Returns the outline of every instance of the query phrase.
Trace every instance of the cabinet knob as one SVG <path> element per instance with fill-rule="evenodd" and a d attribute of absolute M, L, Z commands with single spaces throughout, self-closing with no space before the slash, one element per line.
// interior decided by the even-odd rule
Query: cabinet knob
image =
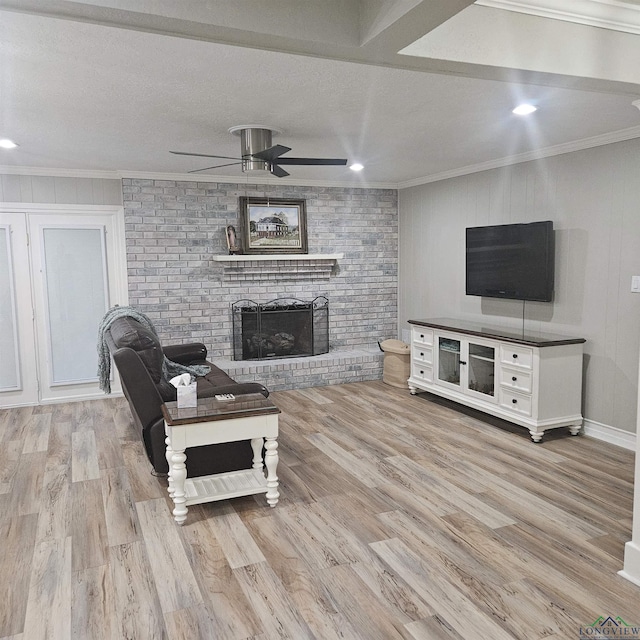
<path fill-rule="evenodd" d="M 517 377 L 513 376 L 512 379 L 513 382 L 517 381 Z"/>
<path fill-rule="evenodd" d="M 424 375 L 424 371 L 421 370 L 420 373 L 422 375 Z"/>
<path fill-rule="evenodd" d="M 514 354 L 516 353 L 512 354 L 512 356 L 515 360 L 516 359 L 518 358 L 518 354 Z"/>
<path fill-rule="evenodd" d="M 421 333 L 420 338 L 424 338 L 424 335 L 422 334 Z"/>
<path fill-rule="evenodd" d="M 421 351 L 420 356 L 423 357 L 424 355 L 423 351 L 422 353 Z"/>
<path fill-rule="evenodd" d="M 517 399 L 513 398 L 515 399 L 512 399 L 512 403 L 515 404 L 517 404 Z"/>

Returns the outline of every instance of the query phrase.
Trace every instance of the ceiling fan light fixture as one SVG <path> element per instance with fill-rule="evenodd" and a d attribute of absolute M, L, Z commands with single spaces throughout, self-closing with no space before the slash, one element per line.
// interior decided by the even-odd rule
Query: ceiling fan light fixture
<path fill-rule="evenodd" d="M 528 115 L 536 111 L 538 109 L 535 106 L 527 103 L 523 103 L 514 108 L 511 112 L 517 115 Z"/>
<path fill-rule="evenodd" d="M 269 164 L 265 162 L 259 161 L 255 161 L 243 160 L 242 165 L 242 172 L 251 175 L 260 176 L 271 173 L 271 169 Z"/>

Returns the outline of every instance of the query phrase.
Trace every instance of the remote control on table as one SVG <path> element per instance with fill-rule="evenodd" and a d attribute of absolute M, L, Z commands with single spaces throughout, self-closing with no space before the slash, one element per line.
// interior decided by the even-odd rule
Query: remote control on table
<path fill-rule="evenodd" d="M 230 401 L 235 399 L 235 395 L 228 393 L 226 394 L 219 394 L 215 395 L 215 398 L 219 401 Z"/>

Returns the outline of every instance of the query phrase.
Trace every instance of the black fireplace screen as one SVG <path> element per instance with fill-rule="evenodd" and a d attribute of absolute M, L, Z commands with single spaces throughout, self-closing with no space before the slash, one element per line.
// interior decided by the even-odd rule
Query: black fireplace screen
<path fill-rule="evenodd" d="M 232 304 L 234 356 L 234 360 L 247 360 L 306 356 L 322 354 L 329 352 L 328 311 L 328 299 L 322 295 L 308 302 L 290 298 L 278 299 L 262 304 L 245 299 Z"/>

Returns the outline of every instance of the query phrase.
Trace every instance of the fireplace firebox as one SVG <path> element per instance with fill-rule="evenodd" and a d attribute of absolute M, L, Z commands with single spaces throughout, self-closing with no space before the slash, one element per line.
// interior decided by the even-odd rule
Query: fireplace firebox
<path fill-rule="evenodd" d="M 291 298 L 283 298 L 260 304 L 248 299 L 241 300 L 232 304 L 234 360 L 260 360 L 272 358 L 301 357 L 321 354 L 329 352 L 328 312 L 330 303 L 325 296 L 319 296 L 311 301 L 303 301 Z"/>

